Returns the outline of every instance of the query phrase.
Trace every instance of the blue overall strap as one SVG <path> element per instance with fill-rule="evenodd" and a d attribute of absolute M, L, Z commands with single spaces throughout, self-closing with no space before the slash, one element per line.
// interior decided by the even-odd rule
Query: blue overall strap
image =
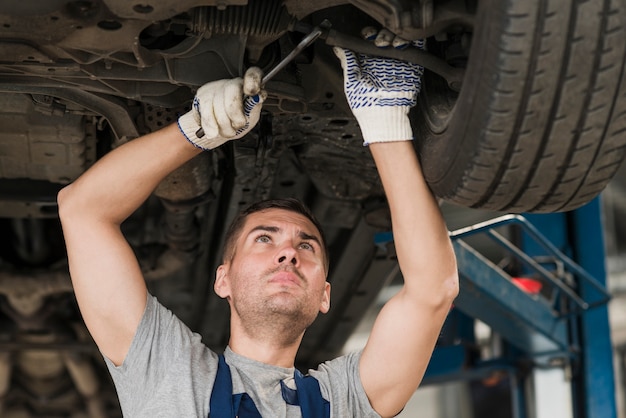
<path fill-rule="evenodd" d="M 297 396 L 303 418 L 330 418 L 330 403 L 322 397 L 319 382 L 313 376 L 304 376 L 296 369 L 294 374 L 297 390 Z"/>
<path fill-rule="evenodd" d="M 225 361 L 224 356 L 220 354 L 216 377 L 210 399 L 210 409 L 209 418 L 262 418 L 253 401 L 247 393 L 233 395 L 232 380 L 229 366 Z M 282 396 L 289 405 L 300 405 L 301 413 L 303 418 L 330 418 L 330 403 L 322 397 L 319 382 L 313 376 L 304 376 L 296 369 L 294 375 L 297 390 L 290 389 L 281 381 Z"/>
<path fill-rule="evenodd" d="M 233 389 L 230 369 L 223 355 L 220 355 L 216 377 L 210 399 L 210 410 L 209 417 L 214 418 L 233 418 L 237 417 L 244 418 L 262 418 L 256 407 L 252 399 L 245 393 L 233 395 Z"/>

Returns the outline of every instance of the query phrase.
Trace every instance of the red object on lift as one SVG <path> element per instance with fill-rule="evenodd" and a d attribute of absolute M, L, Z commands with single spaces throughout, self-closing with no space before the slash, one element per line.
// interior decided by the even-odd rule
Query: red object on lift
<path fill-rule="evenodd" d="M 534 295 L 539 294 L 543 286 L 543 284 L 538 280 L 530 278 L 519 277 L 515 277 L 511 279 L 517 286 L 527 293 Z"/>

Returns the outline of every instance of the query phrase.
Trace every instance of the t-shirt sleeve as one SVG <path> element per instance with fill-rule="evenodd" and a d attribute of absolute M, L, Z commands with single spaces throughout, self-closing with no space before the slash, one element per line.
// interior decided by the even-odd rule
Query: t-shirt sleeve
<path fill-rule="evenodd" d="M 380 418 L 380 416 L 372 407 L 367 397 L 360 378 L 359 367 L 359 361 L 362 351 L 352 353 L 321 364 L 317 370 L 310 370 L 309 374 L 318 380 L 323 397 L 330 402 L 331 408 L 331 417 L 355 417 Z"/>
<path fill-rule="evenodd" d="M 217 369 L 217 356 L 202 343 L 200 335 L 194 333 L 170 311 L 159 303 L 154 296 L 148 295 L 146 308 L 124 362 L 120 366 L 116 366 L 105 356 L 105 362 L 114 381 L 124 416 L 135 417 L 172 416 L 208 416 L 208 401 Z"/>

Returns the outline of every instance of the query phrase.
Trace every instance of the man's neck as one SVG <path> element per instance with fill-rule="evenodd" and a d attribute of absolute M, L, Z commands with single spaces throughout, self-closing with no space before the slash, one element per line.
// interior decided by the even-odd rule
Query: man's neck
<path fill-rule="evenodd" d="M 257 331 L 252 335 L 241 328 L 231 326 L 231 334 L 229 346 L 232 351 L 247 358 L 267 364 L 288 368 L 293 367 L 296 354 L 299 348 L 303 335 L 302 333 L 298 337 L 286 339 L 284 334 L 276 335 L 274 333 L 264 334 Z"/>

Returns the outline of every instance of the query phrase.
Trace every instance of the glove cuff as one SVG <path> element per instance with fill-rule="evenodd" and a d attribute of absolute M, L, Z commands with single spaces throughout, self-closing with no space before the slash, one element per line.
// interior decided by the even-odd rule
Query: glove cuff
<path fill-rule="evenodd" d="M 179 130 L 192 145 L 203 150 L 208 150 L 216 148 L 224 142 L 214 138 L 208 138 L 206 135 L 201 138 L 197 137 L 197 132 L 201 129 L 193 114 L 193 109 L 179 117 L 178 122 Z"/>
<path fill-rule="evenodd" d="M 408 108 L 391 106 L 379 107 L 372 106 L 352 110 L 360 126 L 365 146 L 377 142 L 385 142 L 406 141 L 413 140 L 413 134 L 408 114 Z"/>

